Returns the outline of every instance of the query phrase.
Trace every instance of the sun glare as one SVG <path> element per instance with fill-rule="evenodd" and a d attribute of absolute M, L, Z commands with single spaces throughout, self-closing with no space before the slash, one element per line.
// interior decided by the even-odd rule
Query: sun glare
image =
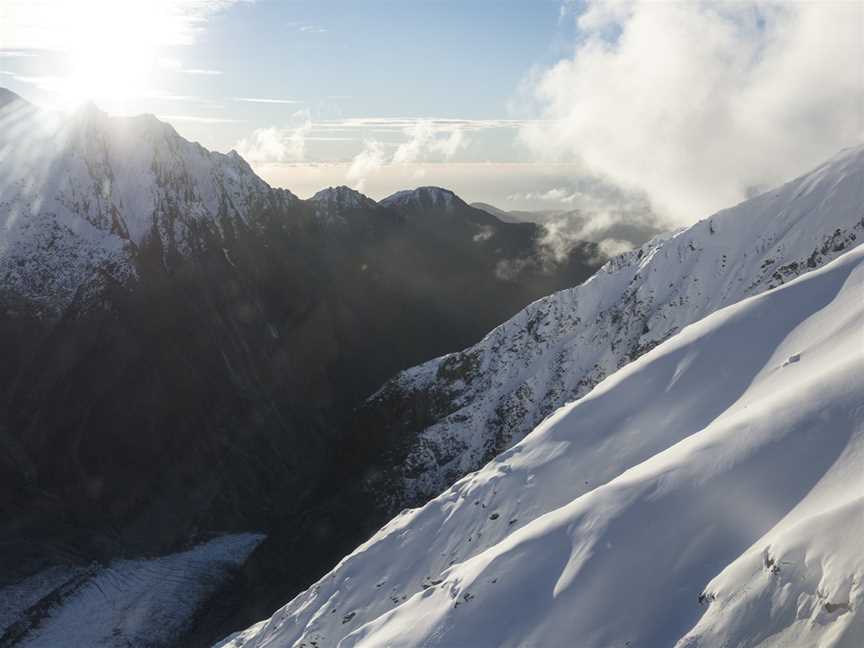
<path fill-rule="evenodd" d="M 151 91 L 152 78 L 160 49 L 177 41 L 184 17 L 172 2 L 166 0 L 144 1 L 120 0 L 88 0 L 82 3 L 67 3 L 74 6 L 74 11 L 64 11 L 63 21 L 58 26 L 57 40 L 62 42 L 61 50 L 66 58 L 67 74 L 57 81 L 57 88 L 62 106 L 72 108 L 90 100 L 109 112 L 124 112 L 133 100 Z"/>

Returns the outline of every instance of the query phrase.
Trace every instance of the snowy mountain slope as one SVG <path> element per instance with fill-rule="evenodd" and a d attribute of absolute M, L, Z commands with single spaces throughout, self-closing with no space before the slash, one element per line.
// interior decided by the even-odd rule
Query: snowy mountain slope
<path fill-rule="evenodd" d="M 516 442 L 561 405 L 582 396 L 605 377 L 704 316 L 720 308 L 775 287 L 817 267 L 859 243 L 864 235 L 864 146 L 846 150 L 813 171 L 777 189 L 716 214 L 667 238 L 656 238 L 639 249 L 614 258 L 584 284 L 537 301 L 487 335 L 478 345 L 410 369 L 392 379 L 366 403 L 360 419 L 367 428 L 385 430 L 384 435 L 401 439 L 404 454 L 390 463 L 401 467 L 383 472 L 384 480 L 370 485 L 374 492 L 391 501 L 390 512 L 421 503 Z"/>
<path fill-rule="evenodd" d="M 122 283 L 135 274 L 134 252 L 148 237 L 157 238 L 166 250 L 185 253 L 195 246 L 199 227 L 219 232 L 232 219 L 246 223 L 256 204 L 264 202 L 291 204 L 299 200 L 289 192 L 272 190 L 235 151 L 226 155 L 209 151 L 180 137 L 172 127 L 149 115 L 129 118 L 110 117 L 92 106 L 85 106 L 68 118 L 34 108 L 22 100 L 0 108 L 0 148 L 5 162 L 0 180 L 0 279 L 5 290 L 58 310 L 67 304 L 78 287 L 95 275 L 106 274 Z"/>
<path fill-rule="evenodd" d="M 262 535 L 238 534 L 217 538 L 186 551 L 154 559 L 118 560 L 104 566 L 52 568 L 20 583 L 0 590 L 0 600 L 10 607 L 0 619 L 0 643 L 31 647 L 80 646 L 112 648 L 148 645 L 166 645 L 175 640 L 190 626 L 200 605 L 223 585 L 263 539 Z"/>
<path fill-rule="evenodd" d="M 864 495 L 864 250 L 860 248 L 782 287 L 723 309 L 691 326 L 602 382 L 587 396 L 557 411 L 524 440 L 419 509 L 404 511 L 312 587 L 268 619 L 220 644 L 221 648 L 407 646 L 565 646 L 578 639 L 579 648 L 737 646 L 856 647 L 864 644 L 864 562 L 860 550 Z"/>

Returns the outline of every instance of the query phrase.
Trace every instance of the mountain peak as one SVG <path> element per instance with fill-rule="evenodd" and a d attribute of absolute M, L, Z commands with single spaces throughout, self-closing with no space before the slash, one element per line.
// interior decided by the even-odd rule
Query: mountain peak
<path fill-rule="evenodd" d="M 367 196 L 347 186 L 342 185 L 340 186 L 326 188 L 316 193 L 310 200 L 316 203 L 336 206 L 341 209 L 368 207 L 377 206 L 376 202 Z"/>
<path fill-rule="evenodd" d="M 88 100 L 75 108 L 72 115 L 80 116 L 84 118 L 108 118 L 108 114 L 104 111 L 92 100 Z"/>
<path fill-rule="evenodd" d="M 400 191 L 382 200 L 380 204 L 387 207 L 417 209 L 443 209 L 448 212 L 452 212 L 457 208 L 467 207 L 466 203 L 453 192 L 444 188 L 429 186 L 425 186 L 410 190 Z"/>
<path fill-rule="evenodd" d="M 202 231 L 217 231 L 224 218 L 247 222 L 259 216 L 251 207 L 271 198 L 271 188 L 242 160 L 210 151 L 181 137 L 171 125 L 151 115 L 111 117 L 91 103 L 83 104 L 70 114 L 58 114 L 59 136 L 36 147 L 23 146 L 21 133 L 38 129 L 44 113 L 6 90 L 0 94 L 3 116 L 12 111 L 16 113 L 16 129 L 0 129 L 0 149 L 7 147 L 10 153 L 0 184 L 13 189 L 35 176 L 41 179 L 38 206 L 23 219 L 7 219 L 23 198 L 13 191 L 4 192 L 4 204 L 0 206 L 0 219 L 9 223 L 0 236 L 0 275 L 4 276 L 4 290 L 15 290 L 29 300 L 55 311 L 66 307 L 76 294 L 77 287 L 99 268 L 111 266 L 122 281 L 135 274 L 132 251 L 155 236 L 184 255 Z M 35 284 L 17 261 L 24 259 L 28 267 L 44 267 L 45 284 Z M 284 203 L 290 199 L 280 192 L 279 199 Z"/>
<path fill-rule="evenodd" d="M 349 187 L 344 186 L 329 187 L 316 193 L 309 201 L 315 205 L 315 214 L 318 219 L 329 221 L 344 221 L 343 213 L 347 211 L 375 208 L 378 204 L 367 196 Z"/>

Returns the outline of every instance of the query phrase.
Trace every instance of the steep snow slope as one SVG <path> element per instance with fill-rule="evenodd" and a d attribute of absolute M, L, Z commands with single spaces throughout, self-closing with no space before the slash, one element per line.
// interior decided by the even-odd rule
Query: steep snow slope
<path fill-rule="evenodd" d="M 864 146 L 845 150 L 815 170 L 775 190 L 721 212 L 667 238 L 656 238 L 639 249 L 616 257 L 582 285 L 539 300 L 496 329 L 475 346 L 403 372 L 389 382 L 363 407 L 372 427 L 392 426 L 391 435 L 405 442 L 404 456 L 372 490 L 391 500 L 391 512 L 421 503 L 519 440 L 558 407 L 584 395 L 601 380 L 692 323 L 718 309 L 777 286 L 820 265 L 860 242 L 864 236 Z"/>
<path fill-rule="evenodd" d="M 0 644 L 31 647 L 80 646 L 110 648 L 150 645 L 168 645 L 189 628 L 200 605 L 223 585 L 263 539 L 259 534 L 238 534 L 217 538 L 186 551 L 154 559 L 118 560 L 106 566 L 51 568 L 20 583 L 0 589 Z"/>
<path fill-rule="evenodd" d="M 527 438 L 420 509 L 403 512 L 320 581 L 267 620 L 219 644 L 224 648 L 458 646 L 700 647 L 735 646 L 857 647 L 864 644 L 864 556 L 860 553 L 864 497 L 864 248 L 857 248 L 828 265 L 775 290 L 730 306 L 691 326 L 598 385 L 588 396 L 555 412 Z"/>
<path fill-rule="evenodd" d="M 256 202 L 271 201 L 290 203 L 298 201 L 290 192 L 271 190 L 234 151 L 226 155 L 207 150 L 180 137 L 171 126 L 147 115 L 129 118 L 110 117 L 92 106 L 85 106 L 69 118 L 35 108 L 20 99 L 0 108 L 0 148 L 4 167 L 0 179 L 0 282 L 5 290 L 60 311 L 79 286 L 95 275 L 109 276 L 121 282 L 134 274 L 133 252 L 148 237 L 158 237 L 166 250 L 183 253 L 195 246 L 198 227 L 218 231 L 233 219 L 245 222 Z"/>

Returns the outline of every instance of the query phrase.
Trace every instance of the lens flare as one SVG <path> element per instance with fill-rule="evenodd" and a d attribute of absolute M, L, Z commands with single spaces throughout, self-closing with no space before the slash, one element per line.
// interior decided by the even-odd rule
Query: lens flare
<path fill-rule="evenodd" d="M 231 4 L 229 0 L 37 0 L 5 0 L 0 10 L 0 41 L 5 48 L 18 47 L 54 52 L 60 56 L 61 68 L 38 77 L 31 77 L 31 81 L 55 96 L 56 103 L 66 108 L 72 108 L 91 100 L 109 113 L 123 113 L 134 107 L 134 99 L 153 93 L 154 75 L 162 62 L 171 58 L 169 48 L 192 44 L 207 16 Z"/>
<path fill-rule="evenodd" d="M 170 7 L 164 3 L 118 2 L 110 0 L 91 0 L 85 3 L 84 9 L 71 13 L 70 38 L 66 48 L 69 71 L 58 89 L 64 106 L 72 108 L 83 102 L 92 101 L 112 112 L 122 112 L 130 100 L 148 92 L 154 67 L 165 29 L 171 23 Z"/>

